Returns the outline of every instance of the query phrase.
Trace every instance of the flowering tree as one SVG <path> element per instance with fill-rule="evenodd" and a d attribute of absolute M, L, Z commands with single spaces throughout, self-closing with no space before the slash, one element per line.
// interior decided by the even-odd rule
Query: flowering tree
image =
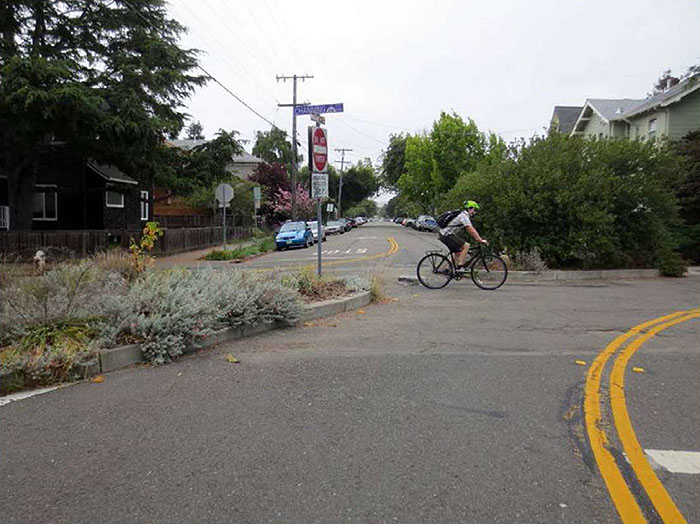
<path fill-rule="evenodd" d="M 278 219 L 283 220 L 291 217 L 291 192 L 280 188 L 275 194 L 273 201 L 273 210 Z M 310 197 L 308 192 L 302 185 L 297 185 L 296 200 L 297 208 L 300 218 L 312 218 L 314 211 L 314 202 Z"/>

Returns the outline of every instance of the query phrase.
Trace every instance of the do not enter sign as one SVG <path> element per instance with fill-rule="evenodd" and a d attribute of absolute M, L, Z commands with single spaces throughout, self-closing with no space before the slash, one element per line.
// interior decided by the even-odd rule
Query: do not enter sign
<path fill-rule="evenodd" d="M 320 173 L 324 173 L 327 171 L 328 161 L 328 156 L 327 133 L 326 129 L 319 127 L 314 127 L 311 136 L 311 146 L 312 168 L 312 172 Z"/>

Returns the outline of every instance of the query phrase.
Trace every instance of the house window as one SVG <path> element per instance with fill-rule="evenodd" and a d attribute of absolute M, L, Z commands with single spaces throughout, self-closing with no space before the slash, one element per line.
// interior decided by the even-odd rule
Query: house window
<path fill-rule="evenodd" d="M 117 208 L 124 208 L 124 194 L 117 192 L 108 190 L 105 194 L 105 199 L 106 207 Z"/>
<path fill-rule="evenodd" d="M 657 126 L 657 120 L 658 119 L 654 118 L 649 120 L 648 125 L 648 135 L 650 139 L 654 138 L 656 136 Z"/>
<path fill-rule="evenodd" d="M 140 217 L 143 222 L 149 220 L 149 195 L 148 191 L 140 191 L 141 198 L 140 207 Z"/>
<path fill-rule="evenodd" d="M 33 220 L 40 221 L 57 221 L 57 185 L 40 185 L 36 184 L 33 201 Z"/>

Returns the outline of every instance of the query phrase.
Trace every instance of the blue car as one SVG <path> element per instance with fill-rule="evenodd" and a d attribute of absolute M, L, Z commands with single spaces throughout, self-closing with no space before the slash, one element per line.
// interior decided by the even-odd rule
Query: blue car
<path fill-rule="evenodd" d="M 288 222 L 282 225 L 275 238 L 276 248 L 279 251 L 285 248 L 294 247 L 308 247 L 314 245 L 313 235 L 312 231 L 306 222 Z"/>

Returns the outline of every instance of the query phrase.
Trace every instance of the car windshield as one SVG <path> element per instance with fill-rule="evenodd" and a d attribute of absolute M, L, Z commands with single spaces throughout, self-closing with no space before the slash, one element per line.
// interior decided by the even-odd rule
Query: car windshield
<path fill-rule="evenodd" d="M 314 222 L 309 222 L 307 223 L 310 228 L 316 230 L 318 227 L 317 221 L 312 221 Z"/>
<path fill-rule="evenodd" d="M 327 227 L 338 227 L 341 225 L 340 222 L 336 221 L 332 221 L 327 223 Z"/>
<path fill-rule="evenodd" d="M 291 223 L 286 223 L 280 228 L 280 232 L 290 232 L 304 230 L 306 225 L 302 222 L 289 222 Z"/>

